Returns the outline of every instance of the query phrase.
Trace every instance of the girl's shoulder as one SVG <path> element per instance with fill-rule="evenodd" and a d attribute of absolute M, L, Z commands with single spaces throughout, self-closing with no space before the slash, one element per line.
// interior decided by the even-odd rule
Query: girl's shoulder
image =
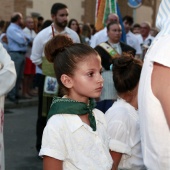
<path fill-rule="evenodd" d="M 82 122 L 78 115 L 68 114 L 57 114 L 55 115 L 54 115 L 48 120 L 47 125 L 49 128 L 54 129 L 57 131 L 68 132 L 68 130 L 72 131 L 73 129 L 77 129 L 77 128 L 82 126 Z"/>
<path fill-rule="evenodd" d="M 96 120 L 104 124 L 105 126 L 106 124 L 105 116 L 103 112 L 95 108 L 93 111 L 93 115 L 94 114 Z"/>
<path fill-rule="evenodd" d="M 65 118 L 64 120 L 63 114 L 57 114 L 55 115 L 54 115 L 48 119 L 47 124 L 47 126 L 51 126 L 57 129 L 58 129 L 62 128 L 65 123 Z"/>
<path fill-rule="evenodd" d="M 106 120 L 111 121 L 122 120 L 122 122 L 127 122 L 130 118 L 129 113 L 129 109 L 124 105 L 119 105 L 118 101 L 117 103 L 116 101 L 107 111 L 105 114 Z"/>

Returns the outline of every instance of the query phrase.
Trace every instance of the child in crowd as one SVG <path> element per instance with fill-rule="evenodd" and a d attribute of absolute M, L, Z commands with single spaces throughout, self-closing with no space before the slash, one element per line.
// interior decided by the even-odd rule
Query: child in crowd
<path fill-rule="evenodd" d="M 57 80 L 64 96 L 61 98 L 58 97 L 54 98 L 48 115 L 48 121 L 43 133 L 42 146 L 39 155 L 43 157 L 43 164 L 44 170 L 81 170 L 111 170 L 113 161 L 109 152 L 107 129 L 104 114 L 98 110 L 94 108 L 93 98 L 96 98 L 100 96 L 103 85 L 103 79 L 101 75 L 102 68 L 100 57 L 96 51 L 87 45 L 75 43 L 66 35 L 57 35 L 47 42 L 45 49 L 45 55 L 49 61 L 54 63 L 54 68 Z"/>
<path fill-rule="evenodd" d="M 138 86 L 140 75 L 142 67 L 142 62 L 136 59 L 129 56 L 123 56 L 114 60 L 113 69 L 113 78 L 114 84 L 118 94 L 118 99 L 105 114 L 108 125 L 108 132 L 111 138 L 109 146 L 111 150 L 111 155 L 114 161 L 113 170 L 121 169 L 122 170 L 145 170 L 145 168 L 142 157 L 141 143 L 139 127 L 138 104 L 137 102 Z"/>

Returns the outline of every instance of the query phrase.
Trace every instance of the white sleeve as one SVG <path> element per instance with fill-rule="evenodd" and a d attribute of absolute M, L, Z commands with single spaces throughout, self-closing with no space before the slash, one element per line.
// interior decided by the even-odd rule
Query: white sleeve
<path fill-rule="evenodd" d="M 54 116 L 49 119 L 43 133 L 42 142 L 41 150 L 40 151 L 39 156 L 47 156 L 52 157 L 59 160 L 64 160 L 66 157 L 66 149 L 64 139 L 64 134 L 65 134 L 62 129 L 62 125 L 65 123 L 61 119 L 57 121 L 56 120 L 56 116 Z"/>
<path fill-rule="evenodd" d="M 90 46 L 93 48 L 95 48 L 97 44 L 97 37 L 98 36 L 94 35 L 91 40 L 90 42 Z"/>
<path fill-rule="evenodd" d="M 40 65 L 42 63 L 42 59 L 44 50 L 44 43 L 43 43 L 44 41 L 41 34 L 40 35 L 41 31 L 35 38 L 33 41 L 32 51 L 31 53 L 31 57 L 30 57 L 32 61 L 35 65 Z"/>
<path fill-rule="evenodd" d="M 137 56 L 138 55 L 142 54 L 142 49 L 140 45 L 139 41 L 136 37 L 135 42 L 135 46 Z"/>
<path fill-rule="evenodd" d="M 169 46 L 170 40 L 170 35 L 165 35 L 167 36 L 162 36 L 157 39 L 157 38 L 153 41 L 146 55 L 146 57 L 148 56 L 151 60 L 152 62 L 156 62 L 165 66 L 170 67 L 170 50 Z"/>
<path fill-rule="evenodd" d="M 80 39 L 78 35 L 77 33 L 75 43 L 80 43 Z"/>
<path fill-rule="evenodd" d="M 14 63 L 11 59 L 9 55 L 0 42 L 0 62 L 1 66 L 0 73 L 0 96 L 5 94 L 9 92 L 14 86 L 16 81 L 16 72 Z"/>
<path fill-rule="evenodd" d="M 110 137 L 111 138 L 109 143 L 109 147 L 111 151 L 119 152 L 124 154 L 131 155 L 131 148 L 129 142 L 130 141 L 129 138 L 130 138 L 129 133 L 129 128 L 127 124 L 126 126 L 127 120 L 127 119 L 121 116 L 119 118 L 120 113 L 119 113 L 115 115 L 117 116 L 112 117 L 111 120 L 108 120 L 106 116 L 106 118 L 108 123 L 108 133 Z"/>

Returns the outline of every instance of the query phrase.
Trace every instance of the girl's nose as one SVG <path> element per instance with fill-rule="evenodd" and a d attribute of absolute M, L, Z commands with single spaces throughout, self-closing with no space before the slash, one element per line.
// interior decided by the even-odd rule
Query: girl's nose
<path fill-rule="evenodd" d="M 101 74 L 100 77 L 98 81 L 98 83 L 103 83 L 104 81 L 103 77 L 102 76 Z"/>

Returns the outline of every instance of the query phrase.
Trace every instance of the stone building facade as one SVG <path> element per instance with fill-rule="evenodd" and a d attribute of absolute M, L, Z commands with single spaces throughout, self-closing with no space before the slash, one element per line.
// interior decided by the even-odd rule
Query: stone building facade
<path fill-rule="evenodd" d="M 33 6 L 33 1 L 31 0 L 7 0 L 3 1 L 5 0 L 0 0 L 0 19 L 2 20 L 9 21 L 12 13 L 17 11 L 21 12 L 24 16 L 28 15 L 26 13 L 26 9 L 28 8 L 32 8 Z"/>
<path fill-rule="evenodd" d="M 0 0 L 0 19 L 2 20 L 9 21 L 10 19 L 11 14 L 16 11 L 20 11 L 23 15 L 24 17 L 28 15 L 32 15 L 36 16 L 40 15 L 44 17 L 44 19 L 49 19 L 51 18 L 50 13 L 50 9 L 53 3 L 57 2 L 61 2 L 61 0 L 4 0 Z M 134 17 L 135 22 L 140 23 L 145 20 L 149 21 L 153 27 L 155 25 L 155 21 L 158 8 L 161 0 L 143 0 L 143 5 L 136 9 L 133 9 L 127 5 L 127 1 L 125 0 L 118 0 L 118 2 L 122 16 L 126 15 L 130 15 Z M 96 0 L 62 0 L 62 3 L 68 4 L 67 5 L 70 11 L 69 18 L 75 18 L 81 23 L 95 23 L 95 6 Z"/>

